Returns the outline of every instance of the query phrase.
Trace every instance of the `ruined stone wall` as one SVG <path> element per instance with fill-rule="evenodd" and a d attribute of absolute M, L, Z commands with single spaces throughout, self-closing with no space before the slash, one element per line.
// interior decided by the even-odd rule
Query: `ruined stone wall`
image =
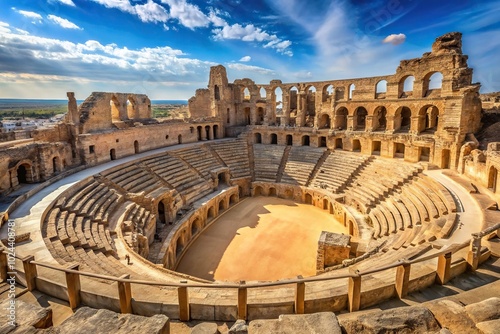
<path fill-rule="evenodd" d="M 500 177 L 499 173 L 500 169 L 500 143 L 498 142 L 488 143 L 488 148 L 484 151 L 476 149 L 470 150 L 462 150 L 461 160 L 463 164 L 463 174 L 470 179 L 476 181 L 482 186 L 489 189 L 493 193 L 500 199 Z"/>

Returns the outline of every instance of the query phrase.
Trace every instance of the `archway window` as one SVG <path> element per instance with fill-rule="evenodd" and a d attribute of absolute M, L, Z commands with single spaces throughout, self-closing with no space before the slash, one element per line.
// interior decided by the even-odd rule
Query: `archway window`
<path fill-rule="evenodd" d="M 129 97 L 127 101 L 127 115 L 129 119 L 134 119 L 138 118 L 136 112 L 136 103 L 133 97 Z"/>
<path fill-rule="evenodd" d="M 286 135 L 286 145 L 291 146 L 293 145 L 293 139 L 292 135 Z"/>
<path fill-rule="evenodd" d="M 215 84 L 214 89 L 214 99 L 218 101 L 219 99 L 220 101 L 220 90 L 217 84 L 216 86 Z"/>
<path fill-rule="evenodd" d="M 247 107 L 244 110 L 244 121 L 243 125 L 250 125 L 251 118 L 250 115 L 250 109 L 251 108 Z"/>
<path fill-rule="evenodd" d="M 262 107 L 258 107 L 257 112 L 256 126 L 257 125 L 262 125 L 264 122 L 264 108 Z"/>
<path fill-rule="evenodd" d="M 327 114 L 322 114 L 320 118 L 319 128 L 330 128 L 330 116 Z"/>
<path fill-rule="evenodd" d="M 361 145 L 360 140 L 356 139 L 354 139 L 353 142 L 352 148 L 353 152 L 361 152 Z"/>
<path fill-rule="evenodd" d="M 385 98 L 387 90 L 387 82 L 386 80 L 382 80 L 378 82 L 376 86 L 376 98 Z"/>
<path fill-rule="evenodd" d="M 306 135 L 302 137 L 302 146 L 309 146 L 310 144 L 310 137 L 307 135 Z"/>
<path fill-rule="evenodd" d="M 262 87 L 259 92 L 260 92 L 260 98 L 262 99 L 266 99 L 267 95 L 266 89 L 263 87 Z"/>
<path fill-rule="evenodd" d="M 182 144 L 182 136 L 180 133 L 178 136 L 178 144 Z"/>
<path fill-rule="evenodd" d="M 202 126 L 198 126 L 197 128 L 198 138 L 199 141 L 202 140 Z"/>
<path fill-rule="evenodd" d="M 347 121 L 348 111 L 346 108 L 342 107 L 343 108 L 339 108 L 335 113 L 335 129 L 340 130 L 345 130 L 347 127 Z"/>
<path fill-rule="evenodd" d="M 381 106 L 383 107 L 379 107 L 375 110 L 374 115 L 373 122 L 374 122 L 373 126 L 375 131 L 385 131 L 387 122 L 386 117 L 387 112 L 385 107 Z"/>
<path fill-rule="evenodd" d="M 355 112 L 355 116 L 356 122 L 355 129 L 358 130 L 365 130 L 366 122 L 367 110 L 363 107 L 358 107 Z"/>
<path fill-rule="evenodd" d="M 245 87 L 243 91 L 243 100 L 249 101 L 251 97 L 249 89 Z"/>
<path fill-rule="evenodd" d="M 118 121 L 122 120 L 120 118 L 119 106 L 120 106 L 118 99 L 114 95 L 110 101 L 110 105 L 112 118 L 112 121 Z"/>
<path fill-rule="evenodd" d="M 112 160 L 116 160 L 116 153 L 115 149 L 111 149 L 110 152 L 110 159 Z"/>
<path fill-rule="evenodd" d="M 26 183 L 27 183 L 27 179 L 28 169 L 29 167 L 30 166 L 22 164 L 24 165 L 20 165 L 17 169 L 17 176 L 18 182 L 19 184 Z"/>
<path fill-rule="evenodd" d="M 278 144 L 277 134 L 273 134 L 275 133 L 271 134 L 271 144 Z"/>
<path fill-rule="evenodd" d="M 329 102 L 332 100 L 334 89 L 333 85 L 329 84 L 331 85 L 328 85 L 324 86 L 322 94 L 322 102 Z"/>
<path fill-rule="evenodd" d="M 295 86 L 291 88 L 289 92 L 289 108 L 291 112 L 296 111 L 298 108 L 298 90 Z"/>
<path fill-rule="evenodd" d="M 209 140 L 211 139 L 210 130 L 211 132 L 211 127 L 207 125 L 206 127 L 205 125 L 205 131 L 206 139 Z"/>
<path fill-rule="evenodd" d="M 316 111 L 315 105 L 316 95 L 316 88 L 313 86 L 312 86 L 307 90 L 306 101 L 306 115 L 309 116 L 314 116 Z"/>
<path fill-rule="evenodd" d="M 262 135 L 259 133 L 255 133 L 255 143 L 260 144 L 262 143 Z"/>
<path fill-rule="evenodd" d="M 356 85 L 353 84 L 349 85 L 349 92 L 348 99 L 351 100 L 352 100 L 354 91 L 355 90 L 355 86 Z"/>
<path fill-rule="evenodd" d="M 134 143 L 134 150 L 135 154 L 138 154 L 139 152 L 139 144 L 137 140 L 135 140 Z"/>
<path fill-rule="evenodd" d="M 319 139 L 319 145 L 317 146 L 322 147 L 327 147 L 327 138 L 324 136 L 320 136 Z"/>
<path fill-rule="evenodd" d="M 413 90 L 414 80 L 415 80 L 414 76 L 409 75 L 401 79 L 401 81 L 399 85 L 399 97 L 402 98 L 411 97 L 413 94 Z"/>
<path fill-rule="evenodd" d="M 282 90 L 280 87 L 276 87 L 274 91 L 275 101 L 274 99 L 275 105 L 275 110 L 277 114 L 281 114 L 283 112 L 282 95 L 283 95 Z"/>

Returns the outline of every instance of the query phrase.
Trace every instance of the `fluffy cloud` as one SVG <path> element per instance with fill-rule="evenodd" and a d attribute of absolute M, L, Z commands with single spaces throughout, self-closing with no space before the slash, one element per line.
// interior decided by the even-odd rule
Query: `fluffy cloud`
<path fill-rule="evenodd" d="M 76 6 L 72 0 L 51 0 L 54 1 L 70 6 L 76 7 Z"/>
<path fill-rule="evenodd" d="M 243 62 L 248 62 L 252 59 L 251 58 L 250 56 L 245 56 L 243 57 L 238 61 Z"/>
<path fill-rule="evenodd" d="M 147 2 L 143 4 L 133 5 L 127 0 L 91 0 L 108 8 L 113 8 L 118 9 L 124 12 L 132 14 L 138 16 L 141 21 L 146 22 L 166 22 L 169 18 L 168 13 L 164 7 L 156 3 L 152 0 L 147 0 Z"/>
<path fill-rule="evenodd" d="M 47 17 L 49 20 L 59 25 L 63 28 L 68 29 L 72 29 L 83 30 L 83 29 L 66 19 L 50 14 Z"/>
<path fill-rule="evenodd" d="M 187 3 L 186 0 L 162 0 L 162 3 L 168 4 L 170 8 L 169 15 L 170 13 L 171 18 L 177 19 L 182 25 L 188 28 L 192 29 L 200 27 L 207 27 L 212 20 L 202 12 L 197 6 Z"/>
<path fill-rule="evenodd" d="M 253 73 L 257 73 L 269 75 L 274 75 L 275 73 L 273 70 L 261 67 L 249 65 L 238 63 L 231 63 L 227 65 L 228 68 L 239 71 Z"/>
<path fill-rule="evenodd" d="M 404 43 L 406 39 L 406 35 L 401 33 L 399 34 L 392 34 L 386 37 L 382 42 L 385 43 L 390 43 L 394 45 L 398 45 Z"/>
<path fill-rule="evenodd" d="M 33 20 L 32 22 L 33 24 L 40 23 L 41 23 L 42 19 L 42 16 L 39 14 L 31 11 L 19 10 L 13 7 L 12 9 L 18 13 L 25 17 Z"/>

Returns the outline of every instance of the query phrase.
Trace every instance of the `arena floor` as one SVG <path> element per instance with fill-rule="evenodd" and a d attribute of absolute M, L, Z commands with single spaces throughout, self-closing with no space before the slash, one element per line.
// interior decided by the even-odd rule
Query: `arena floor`
<path fill-rule="evenodd" d="M 274 280 L 295 277 L 300 274 L 305 277 L 315 275 L 316 271 L 316 256 L 318 240 L 322 230 L 339 233 L 348 233 L 346 228 L 325 211 L 313 206 L 273 197 L 255 197 L 246 199 L 220 216 L 215 222 L 202 233 L 186 252 L 177 268 L 177 271 L 209 280 L 226 281 L 235 281 Z"/>

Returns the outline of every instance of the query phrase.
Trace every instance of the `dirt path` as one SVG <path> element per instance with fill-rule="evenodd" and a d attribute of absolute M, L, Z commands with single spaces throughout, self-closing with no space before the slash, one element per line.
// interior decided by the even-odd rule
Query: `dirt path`
<path fill-rule="evenodd" d="M 322 230 L 340 233 L 347 233 L 346 228 L 325 211 L 310 205 L 296 203 L 292 201 L 271 197 L 256 197 L 247 199 L 223 215 L 206 230 L 199 237 L 186 253 L 178 266 L 177 271 L 206 279 L 222 281 L 233 281 L 274 280 L 294 277 L 298 275 L 309 276 L 315 275 L 317 243 Z"/>

